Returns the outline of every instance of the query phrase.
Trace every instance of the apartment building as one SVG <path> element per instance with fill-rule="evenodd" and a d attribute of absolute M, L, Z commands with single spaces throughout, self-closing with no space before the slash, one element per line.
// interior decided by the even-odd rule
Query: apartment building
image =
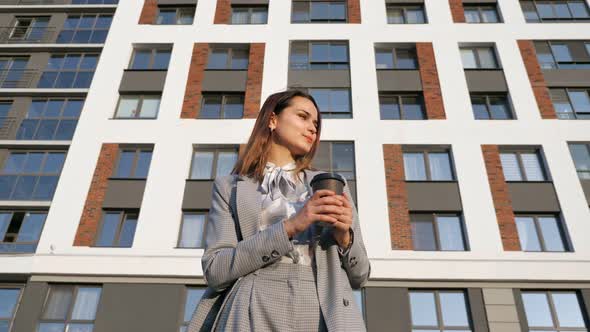
<path fill-rule="evenodd" d="M 269 94 L 289 88 L 305 89 L 317 99 L 324 122 L 320 147 L 313 164 L 316 168 L 339 173 L 347 179 L 357 207 L 372 269 L 369 283 L 341 304 L 362 312 L 368 331 L 459 331 L 492 332 L 587 331 L 590 327 L 590 126 L 590 12 L 588 0 L 8 0 L 0 1 L 0 332 L 40 332 L 185 331 L 205 286 L 201 264 L 213 179 L 229 174 L 244 146 L 263 102 Z"/>

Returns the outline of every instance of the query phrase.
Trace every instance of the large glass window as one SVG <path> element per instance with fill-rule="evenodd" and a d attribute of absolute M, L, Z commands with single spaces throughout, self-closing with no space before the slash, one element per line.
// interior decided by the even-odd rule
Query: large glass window
<path fill-rule="evenodd" d="M 293 41 L 291 44 L 290 69 L 299 70 L 330 69 L 349 69 L 348 42 L 342 41 Z"/>
<path fill-rule="evenodd" d="M 504 152 L 500 153 L 500 157 L 505 181 L 547 181 L 547 176 L 539 152 L 540 151 L 516 151 L 514 152 Z"/>
<path fill-rule="evenodd" d="M 204 243 L 206 225 L 208 214 L 207 212 L 183 212 L 178 243 L 178 248 L 204 248 L 205 242 Z"/>
<path fill-rule="evenodd" d="M 98 247 L 132 247 L 136 228 L 138 220 L 138 211 L 103 211 L 102 221 L 100 226 L 100 230 L 95 245 Z"/>
<path fill-rule="evenodd" d="M 324 171 L 335 173 L 339 174 L 346 178 L 351 193 L 356 203 L 356 186 L 355 163 L 355 151 L 353 142 L 337 142 L 321 141 L 319 145 L 317 153 L 313 161 L 313 166 Z"/>
<path fill-rule="evenodd" d="M 28 88 L 32 77 L 31 72 L 27 71 L 26 68 L 28 63 L 29 57 L 23 57 L 19 56 L 15 57 L 11 56 L 0 56 L 0 88 Z"/>
<path fill-rule="evenodd" d="M 105 42 L 113 17 L 112 15 L 100 14 L 87 14 L 81 15 L 77 14 L 75 15 L 68 15 L 63 27 L 57 38 L 57 43 L 96 43 L 101 44 Z"/>
<path fill-rule="evenodd" d="M 309 88 L 308 91 L 314 98 L 318 106 L 323 118 L 351 118 L 352 116 L 350 89 L 346 88 Z"/>
<path fill-rule="evenodd" d="M 347 14 L 346 1 L 335 0 L 329 1 L 293 0 L 292 4 L 291 23 L 342 23 L 347 21 Z"/>
<path fill-rule="evenodd" d="M 199 302 L 205 291 L 205 288 L 201 287 L 187 287 L 185 293 L 184 310 L 182 322 L 178 332 L 187 332 L 189 323 L 196 308 Z"/>
<path fill-rule="evenodd" d="M 376 69 L 418 69 L 418 64 L 416 50 L 414 47 L 390 46 L 375 46 Z"/>
<path fill-rule="evenodd" d="M 462 251 L 466 250 L 466 242 L 464 238 L 463 224 L 461 216 L 457 214 L 436 213 L 432 214 L 413 213 L 410 215 L 413 246 L 414 250 L 435 251 Z"/>
<path fill-rule="evenodd" d="M 562 252 L 568 250 L 565 239 L 563 227 L 558 217 L 551 215 L 526 215 L 516 215 L 515 217 L 521 248 L 524 251 L 551 251 Z"/>
<path fill-rule="evenodd" d="M 460 50 L 463 65 L 464 69 L 497 69 L 499 68 L 498 64 L 493 47 L 461 47 Z"/>
<path fill-rule="evenodd" d="M 476 119 L 497 120 L 502 120 L 513 119 L 510 103 L 507 94 L 496 94 L 492 95 L 484 94 L 471 94 L 471 102 L 475 120 Z"/>
<path fill-rule="evenodd" d="M 442 151 L 430 150 L 432 151 L 406 151 L 403 153 L 405 177 L 405 181 L 455 181 L 455 179 L 449 151 L 440 150 Z"/>
<path fill-rule="evenodd" d="M 582 305 L 578 293 L 574 291 L 566 291 L 522 290 L 521 296 L 528 328 L 527 332 L 548 331 L 558 331 L 562 332 L 571 331 L 587 331 L 586 318 L 583 312 Z"/>
<path fill-rule="evenodd" d="M 11 331 L 12 327 L 13 320 L 18 306 L 19 300 L 21 296 L 21 288 L 15 287 L 2 287 L 0 290 L 0 332 L 7 332 Z"/>
<path fill-rule="evenodd" d="M 412 332 L 431 332 L 472 331 L 470 313 L 467 299 L 464 291 L 444 290 L 411 290 L 409 293 L 412 328 Z"/>
<path fill-rule="evenodd" d="M 238 149 L 230 147 L 216 148 L 199 147 L 194 150 L 193 155 L 190 175 L 190 179 L 212 180 L 219 176 L 225 176 L 230 174 L 238 158 Z"/>
<path fill-rule="evenodd" d="M 99 59 L 99 54 L 84 53 L 78 54 L 69 53 L 67 54 L 55 54 L 51 56 L 38 84 L 37 88 L 72 88 L 85 89 L 89 88 Z"/>
<path fill-rule="evenodd" d="M 580 179 L 590 179 L 590 144 L 578 143 L 570 143 L 569 147 L 578 175 Z"/>
<path fill-rule="evenodd" d="M 9 152 L 9 154 L 0 173 L 0 200 L 33 200 L 50 201 L 53 197 L 66 155 L 65 151 L 18 151 L 14 150 Z"/>
<path fill-rule="evenodd" d="M 580 120 L 585 119 L 590 119 L 590 90 L 586 89 L 570 88 L 550 88 L 550 95 L 554 108 L 559 119 L 576 119 Z"/>
<path fill-rule="evenodd" d="M 119 101 L 115 115 L 115 118 L 120 119 L 156 119 L 160 108 L 161 95 L 121 95 Z"/>
<path fill-rule="evenodd" d="M 102 286 L 89 285 L 74 285 L 52 284 L 51 283 L 48 294 L 43 306 L 42 316 L 39 322 L 37 332 L 92 332 L 97 310 L 101 297 Z"/>
<path fill-rule="evenodd" d="M 383 120 L 422 120 L 426 118 L 425 113 L 424 103 L 422 95 L 406 94 L 380 93 L 379 97 L 380 109 L 380 118 Z"/>
<path fill-rule="evenodd" d="M 168 67 L 171 55 L 172 49 L 169 47 L 136 47 L 134 49 L 129 69 L 136 70 L 166 70 Z"/>
<path fill-rule="evenodd" d="M 501 22 L 498 12 L 497 5 L 483 5 L 463 4 L 466 21 L 468 23 L 497 23 Z"/>
<path fill-rule="evenodd" d="M 268 6 L 253 6 L 235 5 L 231 5 L 232 13 L 231 24 L 267 24 L 268 14 Z"/>
<path fill-rule="evenodd" d="M 128 178 L 143 179 L 147 178 L 152 156 L 152 148 L 124 148 L 119 152 L 116 170 L 114 177 L 119 178 Z"/>
<path fill-rule="evenodd" d="M 395 4 L 388 4 L 386 8 L 387 18 L 387 24 L 422 24 L 426 23 L 426 17 L 424 7 L 424 5 L 418 4 L 399 5 Z"/>
<path fill-rule="evenodd" d="M 40 42 L 49 42 L 48 27 L 50 16 L 42 17 L 27 17 L 17 16 L 13 25 L 9 32 L 8 41 L 11 42 L 31 43 Z"/>
<path fill-rule="evenodd" d="M 195 13 L 196 6 L 177 7 L 173 6 L 159 6 L 158 9 L 156 24 L 161 25 L 189 25 L 193 24 Z"/>
<path fill-rule="evenodd" d="M 221 45 L 212 45 L 210 49 L 207 66 L 207 70 L 215 69 L 222 70 L 247 70 L 249 61 L 249 49 L 247 45 L 240 47 L 233 47 Z"/>
<path fill-rule="evenodd" d="M 538 61 L 542 69 L 590 69 L 590 60 L 585 60 L 580 57 L 574 58 L 572 49 L 577 49 L 588 54 L 586 59 L 590 59 L 590 50 L 584 50 L 582 41 L 535 41 L 534 44 Z"/>
<path fill-rule="evenodd" d="M 521 0 L 520 3 L 527 23 L 544 22 L 542 23 L 559 22 L 565 22 L 586 21 L 590 20 L 590 12 L 588 6 L 584 0 Z"/>
<path fill-rule="evenodd" d="M 197 118 L 204 119 L 239 119 L 243 117 L 244 107 L 244 95 L 240 94 L 204 93 L 202 99 L 201 108 Z"/>
<path fill-rule="evenodd" d="M 42 231 L 47 214 L 46 212 L 38 211 L 2 210 L 0 210 L 0 253 L 34 253 Z"/>
<path fill-rule="evenodd" d="M 72 140 L 82 108 L 85 100 L 72 98 L 64 99 L 52 99 L 33 99 L 25 118 L 21 123 L 17 133 L 17 140 Z"/>

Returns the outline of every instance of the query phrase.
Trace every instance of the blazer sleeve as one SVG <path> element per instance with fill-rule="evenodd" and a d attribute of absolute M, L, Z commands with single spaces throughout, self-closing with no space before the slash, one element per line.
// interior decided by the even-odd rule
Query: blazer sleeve
<path fill-rule="evenodd" d="M 238 222 L 230 204 L 230 198 L 233 176 L 218 177 L 214 182 L 212 193 L 212 201 L 206 228 L 205 251 L 201 261 L 205 280 L 209 286 L 216 290 L 221 291 L 232 285 L 235 280 L 279 259 L 293 249 L 293 245 L 289 240 L 283 222 L 276 223 L 248 238 L 238 241 Z"/>
<path fill-rule="evenodd" d="M 364 244 L 361 232 L 358 214 L 355 206 L 354 199 L 351 194 L 347 181 L 345 180 L 344 192 L 347 194 L 351 201 L 353 212 L 353 221 L 352 225 L 353 235 L 353 241 L 349 249 L 345 254 L 340 256 L 342 264 L 347 274 L 352 288 L 357 289 L 363 287 L 369 279 L 370 271 L 370 264 Z"/>

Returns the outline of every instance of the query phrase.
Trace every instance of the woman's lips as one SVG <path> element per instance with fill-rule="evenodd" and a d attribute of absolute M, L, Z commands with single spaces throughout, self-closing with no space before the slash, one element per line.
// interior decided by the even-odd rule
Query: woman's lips
<path fill-rule="evenodd" d="M 308 143 L 312 143 L 313 141 L 313 139 L 309 137 L 305 136 L 304 136 Z"/>

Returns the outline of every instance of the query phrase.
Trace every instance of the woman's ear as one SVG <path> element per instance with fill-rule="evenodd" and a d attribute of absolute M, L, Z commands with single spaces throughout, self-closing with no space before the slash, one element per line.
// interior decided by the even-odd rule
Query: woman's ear
<path fill-rule="evenodd" d="M 274 130 L 276 128 L 277 122 L 277 117 L 275 113 L 271 113 L 271 115 L 269 123 L 269 129 Z"/>

